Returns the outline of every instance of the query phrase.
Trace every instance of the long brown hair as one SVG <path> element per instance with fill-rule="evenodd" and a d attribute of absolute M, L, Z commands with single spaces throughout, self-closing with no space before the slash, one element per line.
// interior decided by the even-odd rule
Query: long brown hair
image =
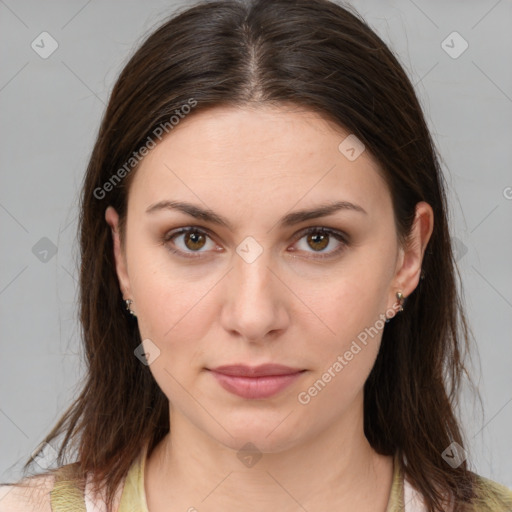
<path fill-rule="evenodd" d="M 453 442 L 464 444 L 454 409 L 464 368 L 463 362 L 470 337 L 457 286 L 459 278 L 450 239 L 444 181 L 436 151 L 412 85 L 395 56 L 358 15 L 327 0 L 220 0 L 200 3 L 173 16 L 149 36 L 126 65 L 114 86 L 86 172 L 80 204 L 80 319 L 88 373 L 79 396 L 44 440 L 49 443 L 61 434 L 58 463 L 75 448 L 82 476 L 91 471 L 96 485 L 104 484 L 111 507 L 115 490 L 146 442 L 150 452 L 169 430 L 169 403 L 148 369 L 134 355 L 134 350 L 141 342 L 136 321 L 125 310 L 115 270 L 111 232 L 103 216 L 109 204 L 119 212 L 121 239 L 124 235 L 128 189 L 138 166 L 131 159 L 165 126 L 172 131 L 171 116 L 184 111 L 184 105 L 194 105 L 190 115 L 210 107 L 222 105 L 293 104 L 315 111 L 357 136 L 379 163 L 392 197 L 397 232 L 402 243 L 410 232 L 417 202 L 426 201 L 433 208 L 435 225 L 423 262 L 424 279 L 406 301 L 406 311 L 385 326 L 379 355 L 364 388 L 364 425 L 366 437 L 378 453 L 399 456 L 407 477 L 423 496 L 429 511 L 442 510 L 442 496 L 452 495 L 458 504 L 469 502 L 473 492 L 473 475 L 464 461 L 454 469 L 443 459 L 442 452 Z"/>

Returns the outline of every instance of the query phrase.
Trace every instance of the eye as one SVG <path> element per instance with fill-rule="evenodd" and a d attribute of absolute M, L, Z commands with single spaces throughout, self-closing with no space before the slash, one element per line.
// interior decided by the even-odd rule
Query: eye
<path fill-rule="evenodd" d="M 199 257 L 201 253 L 206 252 L 209 250 L 215 250 L 216 245 L 211 239 L 208 233 L 205 231 L 196 227 L 191 226 L 189 227 L 181 228 L 165 235 L 163 239 L 164 244 L 167 245 L 168 250 L 174 253 L 190 258 Z M 176 250 L 170 246 L 178 247 Z M 207 248 L 203 252 L 203 248 Z M 196 255 L 193 253 L 200 253 Z M 171 246 L 169 244 L 171 241 Z"/>
<path fill-rule="evenodd" d="M 343 251 L 348 244 L 347 236 L 342 233 L 332 229 L 321 227 L 312 227 L 302 232 L 302 236 L 298 239 L 299 245 L 299 250 L 311 253 L 320 253 L 317 255 L 313 255 L 314 258 L 321 259 L 334 257 Z M 329 251 L 323 251 L 328 247 L 333 245 L 336 247 Z M 293 252 L 297 249 L 293 249 L 291 251 Z M 300 243 L 303 239 L 304 243 Z M 311 251 L 307 249 L 313 249 Z"/>
<path fill-rule="evenodd" d="M 313 258 L 320 259 L 331 258 L 336 256 L 343 251 L 348 244 L 348 237 L 343 233 L 329 228 L 319 227 L 310 227 L 300 233 L 296 243 L 299 245 L 299 251 L 309 253 L 313 253 Z M 195 226 L 188 226 L 168 233 L 163 237 L 162 241 L 169 251 L 180 256 L 191 258 L 201 257 L 202 253 L 219 250 L 208 232 Z M 333 245 L 336 247 L 328 251 L 323 251 L 328 247 Z M 295 252 L 298 248 L 290 248 L 289 252 Z"/>

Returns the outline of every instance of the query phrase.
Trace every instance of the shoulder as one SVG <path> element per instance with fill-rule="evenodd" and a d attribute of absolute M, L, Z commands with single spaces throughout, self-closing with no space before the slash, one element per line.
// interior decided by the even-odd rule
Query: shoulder
<path fill-rule="evenodd" d="M 0 512 L 84 512 L 89 509 L 98 512 L 106 512 L 105 491 L 102 487 L 101 492 L 96 491 L 91 482 L 91 474 L 87 473 L 87 478 L 81 479 L 78 475 L 78 463 L 71 463 L 57 468 L 47 473 L 25 477 L 18 482 L 6 484 L 0 484 Z M 113 502 L 113 510 L 117 512 L 120 505 L 120 500 L 124 486 L 124 482 L 117 488 Z"/>
<path fill-rule="evenodd" d="M 486 478 L 479 475 L 474 475 L 475 481 L 475 492 L 476 496 L 473 503 L 473 510 L 476 512 L 485 512 L 489 511 L 496 512 L 508 512 L 512 510 L 512 490 L 501 484 L 492 480 Z"/>
<path fill-rule="evenodd" d="M 43 475 L 38 475 L 25 478 L 19 482 L 7 485 L 0 485 L 0 512 L 52 512 L 50 497 L 50 493 L 54 486 L 55 477 L 51 474 L 45 474 Z"/>

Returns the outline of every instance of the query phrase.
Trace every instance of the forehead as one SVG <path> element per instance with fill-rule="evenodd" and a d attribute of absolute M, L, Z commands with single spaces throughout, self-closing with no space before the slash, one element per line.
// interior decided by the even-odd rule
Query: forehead
<path fill-rule="evenodd" d="M 142 209 L 159 200 L 176 199 L 201 201 L 213 209 L 219 208 L 226 211 L 235 206 L 237 210 L 290 209 L 296 204 L 301 207 L 314 206 L 320 201 L 347 200 L 361 205 L 368 211 L 375 207 L 390 207 L 390 196 L 377 164 L 368 151 L 364 151 L 355 159 L 349 159 L 339 148 L 350 134 L 342 128 L 313 112 L 295 107 L 263 107 L 253 108 L 215 107 L 204 111 L 198 111 L 184 118 L 141 162 L 130 188 L 130 201 Z"/>

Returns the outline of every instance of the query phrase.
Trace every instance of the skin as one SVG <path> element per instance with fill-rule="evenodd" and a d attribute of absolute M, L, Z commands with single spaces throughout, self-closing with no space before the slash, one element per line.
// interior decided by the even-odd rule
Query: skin
<path fill-rule="evenodd" d="M 298 393 L 307 391 L 348 348 L 364 329 L 384 323 L 378 319 L 397 306 L 396 292 L 400 290 L 406 298 L 418 285 L 424 252 L 433 228 L 433 211 L 427 203 L 418 203 L 409 246 L 400 247 L 396 234 L 390 193 L 372 156 L 366 150 L 352 162 L 337 149 L 348 133 L 314 113 L 294 108 L 277 107 L 239 108 L 217 107 L 188 116 L 143 159 L 130 187 L 125 241 L 120 241 L 117 212 L 110 206 L 104 215 L 112 230 L 117 273 L 123 297 L 132 299 L 142 339 L 150 339 L 161 352 L 148 368 L 170 401 L 170 432 L 146 461 L 145 487 L 149 509 L 153 512 L 176 510 L 224 511 L 247 510 L 319 511 L 338 506 L 337 510 L 384 511 L 389 498 L 393 466 L 392 458 L 378 455 L 369 444 L 363 433 L 363 386 L 378 354 L 382 327 L 330 382 L 305 405 L 298 402 Z M 272 362 L 307 370 L 288 388 L 269 399 L 245 399 L 225 391 L 206 368 L 238 363 L 255 365 Z M 211 210 L 230 221 L 232 229 L 196 219 L 176 210 L 145 213 L 148 207 L 162 200 L 186 201 Z M 285 214 L 341 200 L 361 206 L 366 213 L 348 209 L 283 228 L 278 223 Z M 346 246 L 331 235 L 326 245 L 302 232 L 306 227 L 325 227 L 348 234 Z M 250 235 L 263 251 L 251 264 L 237 254 L 237 246 Z M 188 225 L 210 230 L 205 238 L 177 235 L 172 241 L 162 242 L 167 233 Z M 251 468 L 242 463 L 236 453 L 250 441 L 263 455 Z M 169 247 L 200 256 L 195 259 L 171 253 Z"/>

